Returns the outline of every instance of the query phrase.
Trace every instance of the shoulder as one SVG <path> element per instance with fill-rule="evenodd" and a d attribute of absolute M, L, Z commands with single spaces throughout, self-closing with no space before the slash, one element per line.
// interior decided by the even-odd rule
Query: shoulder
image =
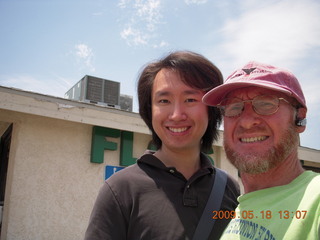
<path fill-rule="evenodd" d="M 161 170 L 166 170 L 166 168 L 164 164 L 150 153 L 151 152 L 147 152 L 141 156 L 137 161 L 136 163 L 125 168 L 117 172 L 110 177 L 106 182 L 111 185 L 116 184 L 125 184 L 136 183 L 134 184 L 140 183 L 146 181 L 151 178 L 151 176 L 155 174 L 155 173 L 162 172 Z"/>
<path fill-rule="evenodd" d="M 143 172 L 136 162 L 135 164 L 129 166 L 115 173 L 109 178 L 104 182 L 111 187 L 114 186 L 124 187 L 128 185 L 128 183 L 137 181 L 146 174 Z"/>
<path fill-rule="evenodd" d="M 311 171 L 306 171 L 306 175 L 307 173 L 308 175 L 309 176 L 311 180 L 310 183 L 312 184 L 316 184 L 314 183 L 318 184 L 320 181 L 320 173 L 318 173 Z"/>
<path fill-rule="evenodd" d="M 303 175 L 304 180 L 301 181 L 305 181 L 305 194 L 308 194 L 313 197 L 311 198 L 316 198 L 316 201 L 320 201 L 320 174 L 310 171 L 306 171 Z"/>
<path fill-rule="evenodd" d="M 149 159 L 148 156 L 143 155 L 142 157 L 144 161 L 141 161 L 141 157 L 136 163 L 125 168 L 117 172 L 107 179 L 105 183 L 112 192 L 116 193 L 116 192 L 120 195 L 130 193 L 132 194 L 138 192 L 149 191 L 155 188 L 156 184 L 153 178 L 159 178 L 163 177 L 161 173 L 162 171 L 157 167 L 151 164 L 152 163 L 152 159 Z M 146 162 L 150 160 L 150 164 Z"/>
<path fill-rule="evenodd" d="M 97 202 L 103 202 L 99 205 L 109 205 L 104 207 L 108 208 L 106 209 L 112 208 L 116 208 L 120 207 L 124 211 L 129 206 L 132 199 L 136 197 L 142 190 L 147 181 L 141 179 L 146 178 L 146 177 L 142 170 L 141 172 L 137 164 L 134 164 L 119 171 L 115 173 L 109 178 L 105 182 L 100 189 L 98 197 L 101 201 Z"/>
<path fill-rule="evenodd" d="M 320 187 L 319 189 L 320 181 L 320 174 L 312 171 L 306 171 L 300 175 L 297 179 L 293 181 L 293 185 L 295 185 L 299 187 L 306 188 L 306 191 L 309 191 L 315 193 L 313 194 L 318 193 L 320 197 Z"/>

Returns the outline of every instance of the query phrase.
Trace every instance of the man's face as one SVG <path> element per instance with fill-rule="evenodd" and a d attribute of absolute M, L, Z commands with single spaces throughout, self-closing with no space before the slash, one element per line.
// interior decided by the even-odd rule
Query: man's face
<path fill-rule="evenodd" d="M 207 106 L 201 102 L 204 93 L 203 92 L 186 85 L 182 82 L 180 76 L 177 72 L 167 69 L 162 69 L 156 76 L 153 84 L 152 95 L 152 124 L 155 131 L 161 140 L 162 142 L 162 149 L 164 148 L 173 150 L 190 150 L 195 149 L 199 152 L 201 140 L 208 126 L 208 115 Z"/>
<path fill-rule="evenodd" d="M 253 174 L 263 173 L 276 166 L 294 152 L 298 145 L 298 134 L 294 125 L 295 111 L 293 107 L 288 103 L 284 101 L 280 101 L 278 111 L 271 115 L 259 115 L 253 110 L 251 102 L 246 102 L 243 111 L 239 116 L 231 117 L 224 117 L 224 145 L 227 156 L 231 163 L 242 172 Z M 267 89 L 255 87 L 238 89 L 228 94 L 228 98 L 236 97 L 245 100 L 250 100 L 259 95 L 273 95 L 282 98 L 286 98 L 286 95 Z"/>

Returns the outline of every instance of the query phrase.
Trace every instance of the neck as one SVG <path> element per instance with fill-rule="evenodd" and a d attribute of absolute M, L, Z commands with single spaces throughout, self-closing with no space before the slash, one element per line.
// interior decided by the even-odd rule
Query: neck
<path fill-rule="evenodd" d="M 301 174 L 305 171 L 304 170 L 301 165 L 296 153 L 292 154 L 285 160 L 275 167 L 263 173 L 255 174 L 241 173 L 241 177 L 244 187 L 245 194 L 247 193 L 267 188 L 284 185 L 288 184 Z"/>
<path fill-rule="evenodd" d="M 183 174 L 186 179 L 189 179 L 194 173 L 200 169 L 200 150 L 195 151 L 191 151 L 185 150 L 187 151 L 176 150 L 178 151 L 171 150 L 163 146 L 160 150 L 156 151 L 154 155 L 159 159 L 168 167 L 175 167 L 179 172 Z"/>

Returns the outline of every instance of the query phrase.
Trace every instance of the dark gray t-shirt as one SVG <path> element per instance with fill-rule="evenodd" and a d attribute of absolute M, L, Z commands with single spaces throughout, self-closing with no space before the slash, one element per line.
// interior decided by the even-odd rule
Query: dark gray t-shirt
<path fill-rule="evenodd" d="M 167 167 L 158 159 L 149 152 L 146 152 L 135 164 L 116 173 L 107 180 L 100 190 L 95 204 L 93 209 L 85 237 L 86 240 L 108 239 L 115 240 L 181 240 L 193 239 L 192 238 L 210 193 L 214 179 L 215 171 L 209 159 L 203 154 L 201 154 L 201 169 L 197 172 L 188 180 L 174 168 Z M 226 211 L 231 211 L 235 209 L 238 203 L 236 198 L 240 195 L 238 183 L 229 176 L 223 199 L 221 206 L 221 210 Z M 227 225 L 230 219 L 217 219 L 214 226 L 209 239 L 218 239 Z"/>

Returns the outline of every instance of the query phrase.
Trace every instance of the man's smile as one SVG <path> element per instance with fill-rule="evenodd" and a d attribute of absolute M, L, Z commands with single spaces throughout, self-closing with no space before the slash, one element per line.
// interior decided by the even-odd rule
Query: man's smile
<path fill-rule="evenodd" d="M 264 136 L 259 136 L 257 137 L 241 138 L 240 139 L 241 142 L 246 143 L 260 142 L 265 140 L 270 137 Z"/>
<path fill-rule="evenodd" d="M 172 132 L 176 133 L 180 133 L 184 132 L 189 128 L 187 127 L 178 127 L 180 128 L 174 127 L 168 127 L 168 129 Z"/>

